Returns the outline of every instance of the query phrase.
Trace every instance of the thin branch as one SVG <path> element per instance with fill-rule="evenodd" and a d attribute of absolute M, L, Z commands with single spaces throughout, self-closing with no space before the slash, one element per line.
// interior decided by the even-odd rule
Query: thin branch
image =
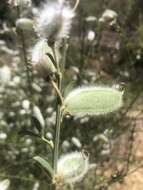
<path fill-rule="evenodd" d="M 80 2 L 80 0 L 76 0 L 76 2 L 73 8 L 73 11 L 77 11 L 76 10 Z"/>
<path fill-rule="evenodd" d="M 55 90 L 59 98 L 60 98 L 61 104 L 63 104 L 63 98 L 61 93 L 56 83 L 52 80 L 51 79 L 51 83 Z"/>

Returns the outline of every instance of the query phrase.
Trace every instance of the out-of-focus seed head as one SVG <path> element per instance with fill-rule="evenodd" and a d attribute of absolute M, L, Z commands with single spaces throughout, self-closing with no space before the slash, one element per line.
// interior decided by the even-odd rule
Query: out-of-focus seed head
<path fill-rule="evenodd" d="M 68 37 L 70 30 L 72 22 L 72 20 L 74 16 L 74 12 L 69 6 L 65 5 L 63 1 L 62 1 L 58 3 L 54 3 L 48 4 L 50 3 L 45 4 L 45 5 L 41 11 L 38 12 L 41 13 L 37 16 L 37 20 L 36 24 L 35 29 L 40 36 L 47 39 L 48 39 L 49 46 L 50 45 L 54 44 L 57 41 L 59 41 L 64 38 Z"/>
<path fill-rule="evenodd" d="M 88 31 L 87 38 L 89 41 L 93 41 L 95 38 L 95 32 L 93 30 L 89 30 L 91 31 Z"/>
<path fill-rule="evenodd" d="M 114 11 L 109 9 L 108 9 L 104 11 L 100 19 L 99 18 L 99 22 L 107 23 L 108 22 L 112 22 L 110 23 L 115 22 L 116 22 L 118 14 Z"/>
<path fill-rule="evenodd" d="M 11 70 L 8 66 L 4 66 L 0 68 L 0 81 L 2 85 L 5 85 L 9 83 L 11 79 Z"/>
<path fill-rule="evenodd" d="M 85 176 L 88 171 L 89 167 L 89 164 L 88 157 L 84 157 L 81 152 L 74 152 L 66 155 L 63 155 L 58 161 L 58 167 L 57 176 L 60 176 L 63 181 L 63 183 L 74 183 L 78 182 Z"/>
<path fill-rule="evenodd" d="M 9 0 L 8 3 L 13 6 L 27 7 L 30 7 L 32 3 L 31 4 L 31 0 Z"/>
<path fill-rule="evenodd" d="M 3 190 L 7 190 L 10 185 L 10 180 L 8 179 L 4 179 L 6 180 L 0 181 L 0 189 Z"/>

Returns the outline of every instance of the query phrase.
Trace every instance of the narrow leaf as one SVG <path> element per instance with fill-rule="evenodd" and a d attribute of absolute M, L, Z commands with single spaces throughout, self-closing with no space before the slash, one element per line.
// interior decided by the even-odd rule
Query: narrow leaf
<path fill-rule="evenodd" d="M 35 156 L 34 159 L 36 161 L 48 172 L 49 172 L 52 177 L 53 174 L 53 170 L 51 166 L 48 161 L 47 161 L 41 157 L 39 156 Z"/>
<path fill-rule="evenodd" d="M 38 119 L 33 116 L 31 118 L 32 122 L 34 125 L 34 127 L 36 127 L 36 128 L 40 134 L 42 130 L 42 129 L 41 125 Z"/>
<path fill-rule="evenodd" d="M 23 128 L 17 133 L 20 135 L 27 135 L 35 137 L 39 137 L 37 138 L 41 137 L 37 134 L 27 129 Z"/>
<path fill-rule="evenodd" d="M 38 106 L 34 106 L 33 109 L 33 117 L 34 117 L 38 120 L 40 125 L 41 125 L 41 128 L 44 128 L 45 127 L 45 123 L 44 118 L 40 109 Z"/>
<path fill-rule="evenodd" d="M 47 53 L 47 55 L 50 59 L 54 65 L 55 67 L 56 65 L 56 63 L 53 57 L 53 55 L 47 52 L 46 55 Z"/>
<path fill-rule="evenodd" d="M 66 98 L 64 102 L 65 104 L 65 112 L 68 112 L 74 115 L 74 114 L 85 115 L 87 114 L 92 115 L 101 115 L 109 113 L 114 111 L 118 109 L 122 106 L 122 102 L 123 92 L 120 91 L 112 88 L 104 87 L 83 87 L 85 88 L 81 88 L 73 90 Z"/>

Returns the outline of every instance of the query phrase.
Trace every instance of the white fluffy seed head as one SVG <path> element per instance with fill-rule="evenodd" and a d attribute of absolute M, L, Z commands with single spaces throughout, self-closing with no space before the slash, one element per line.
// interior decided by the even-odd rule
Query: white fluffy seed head
<path fill-rule="evenodd" d="M 81 152 L 73 152 L 65 155 L 64 155 L 59 159 L 58 164 L 58 170 L 57 174 L 60 176 L 62 176 L 64 184 L 65 183 L 75 183 L 80 181 L 85 175 L 88 171 L 89 167 L 89 161 L 87 156 L 86 158 L 84 154 L 83 156 Z"/>
<path fill-rule="evenodd" d="M 32 65 L 35 65 L 39 63 L 43 57 L 44 56 L 45 56 L 47 52 L 46 45 L 46 41 L 44 40 L 39 40 L 33 48 L 32 51 Z"/>
<path fill-rule="evenodd" d="M 51 44 L 62 39 L 67 37 L 69 34 L 73 16 L 74 18 L 74 12 L 69 6 L 65 5 L 64 6 L 64 2 L 60 2 L 58 3 L 53 3 L 49 4 L 49 3 L 44 6 L 37 18 L 37 20 L 35 28 L 38 34 L 42 37 L 48 39 L 50 45 L 51 42 Z"/>

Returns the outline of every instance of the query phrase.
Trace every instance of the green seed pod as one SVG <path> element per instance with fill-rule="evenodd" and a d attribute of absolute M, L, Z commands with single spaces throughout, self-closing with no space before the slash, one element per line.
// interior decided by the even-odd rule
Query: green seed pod
<path fill-rule="evenodd" d="M 26 31 L 34 31 L 33 22 L 34 21 L 28 18 L 21 18 L 17 20 L 16 23 L 16 27 L 19 29 Z"/>
<path fill-rule="evenodd" d="M 74 115 L 82 115 L 80 116 L 87 115 L 102 115 L 107 114 L 114 111 L 118 109 L 122 106 L 122 102 L 123 92 L 116 89 L 105 87 L 83 87 L 85 88 L 81 88 L 73 90 L 65 99 L 64 101 L 65 105 L 65 112 L 67 112 Z"/>

